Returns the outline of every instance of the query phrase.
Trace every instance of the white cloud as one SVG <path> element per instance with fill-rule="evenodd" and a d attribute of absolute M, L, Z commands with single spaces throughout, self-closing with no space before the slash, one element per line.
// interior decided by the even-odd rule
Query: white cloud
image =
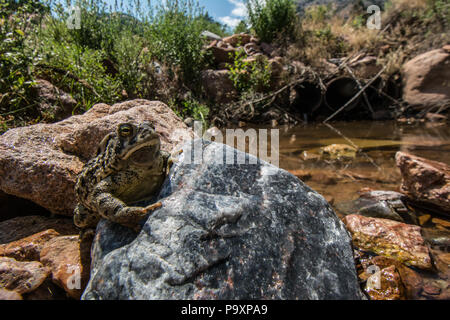
<path fill-rule="evenodd" d="M 218 20 L 224 24 L 229 26 L 230 27 L 234 28 L 238 25 L 241 20 L 240 18 L 235 18 L 230 16 L 227 16 L 223 17 L 219 17 Z"/>
<path fill-rule="evenodd" d="M 228 2 L 232 4 L 234 6 L 231 12 L 231 15 L 218 18 L 220 22 L 221 22 L 227 25 L 232 28 L 236 27 L 243 18 L 247 16 L 247 10 L 246 5 L 243 1 L 235 0 L 228 0 Z"/>
<path fill-rule="evenodd" d="M 245 3 L 242 1 L 232 0 L 228 0 L 229 2 L 235 6 L 232 11 L 232 15 L 238 17 L 245 17 L 247 14 L 247 9 Z"/>

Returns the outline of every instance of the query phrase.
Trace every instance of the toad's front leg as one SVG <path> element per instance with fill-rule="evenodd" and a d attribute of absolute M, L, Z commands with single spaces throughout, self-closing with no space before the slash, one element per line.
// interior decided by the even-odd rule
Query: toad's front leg
<path fill-rule="evenodd" d="M 129 206 L 109 192 L 98 192 L 95 199 L 95 204 L 97 208 L 97 211 L 101 217 L 111 221 L 134 229 L 139 226 L 139 222 L 149 214 L 158 208 L 162 206 L 161 202 L 155 203 L 146 207 L 139 207 Z"/>

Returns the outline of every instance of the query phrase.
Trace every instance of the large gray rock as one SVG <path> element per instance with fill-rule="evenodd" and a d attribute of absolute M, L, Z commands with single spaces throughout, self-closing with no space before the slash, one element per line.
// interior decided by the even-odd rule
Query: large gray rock
<path fill-rule="evenodd" d="M 311 189 L 290 173 L 259 160 L 257 164 L 249 164 L 248 159 L 257 160 L 253 157 L 221 144 L 203 141 L 203 164 L 188 164 L 186 160 L 189 148 L 185 147 L 183 153 L 166 180 L 160 195 L 163 205 L 149 217 L 138 236 L 125 227 L 102 220 L 98 226 L 91 253 L 92 259 L 91 279 L 83 295 L 82 299 L 361 299 L 361 295 L 352 254 L 351 239 L 343 224 L 338 218 L 323 197 Z M 220 164 L 216 160 L 226 159 L 222 150 L 229 150 L 235 157 L 244 154 L 248 164 Z"/>

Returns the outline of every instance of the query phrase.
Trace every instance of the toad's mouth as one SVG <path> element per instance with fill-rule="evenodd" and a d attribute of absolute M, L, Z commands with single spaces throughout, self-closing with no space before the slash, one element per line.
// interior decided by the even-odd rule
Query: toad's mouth
<path fill-rule="evenodd" d="M 159 149 L 159 139 L 153 139 L 146 143 L 138 145 L 127 152 L 124 158 L 125 160 L 129 159 L 138 164 L 145 164 L 150 162 L 154 160 L 156 153 Z"/>

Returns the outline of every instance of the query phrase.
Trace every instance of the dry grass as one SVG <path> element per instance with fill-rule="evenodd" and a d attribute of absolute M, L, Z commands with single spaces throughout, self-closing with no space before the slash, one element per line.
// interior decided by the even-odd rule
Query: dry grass
<path fill-rule="evenodd" d="M 450 43 L 450 35 L 448 23 L 449 16 L 448 11 L 442 10 L 443 0 L 392 0 L 386 4 L 385 10 L 381 15 L 382 30 L 372 30 L 366 27 L 367 15 L 359 10 L 354 12 L 349 18 L 345 18 L 335 13 L 333 7 L 318 6 L 310 8 L 301 22 L 301 26 L 297 30 L 297 42 L 291 45 L 287 51 L 287 59 L 298 60 L 314 67 L 323 65 L 323 59 L 338 58 L 344 56 L 348 56 L 361 51 L 378 57 L 380 63 L 387 66 L 387 74 L 393 74 L 399 72 L 404 62 L 418 54 Z"/>

